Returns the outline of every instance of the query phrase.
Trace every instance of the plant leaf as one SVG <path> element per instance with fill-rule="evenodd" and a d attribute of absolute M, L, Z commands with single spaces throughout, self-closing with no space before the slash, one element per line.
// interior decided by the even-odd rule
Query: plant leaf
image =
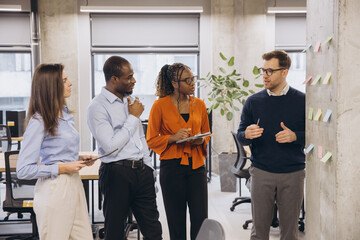
<path fill-rule="evenodd" d="M 232 56 L 228 62 L 228 66 L 230 66 L 230 67 L 234 65 L 234 56 L 233 58 Z"/>
<path fill-rule="evenodd" d="M 228 59 L 220 52 L 219 53 L 220 57 L 225 61 Z"/>
<path fill-rule="evenodd" d="M 245 87 L 249 87 L 249 81 L 244 79 L 243 82 L 243 86 Z"/>
<path fill-rule="evenodd" d="M 213 99 L 212 98 L 208 98 L 209 101 L 213 101 Z"/>
<path fill-rule="evenodd" d="M 225 113 L 224 109 L 221 109 L 220 112 L 223 117 Z"/>
<path fill-rule="evenodd" d="M 260 73 L 260 69 L 256 66 L 254 66 L 253 71 L 254 76 L 255 75 L 259 75 Z"/>
<path fill-rule="evenodd" d="M 214 106 L 213 110 L 214 109 L 217 109 L 219 107 L 220 103 L 221 102 L 217 102 Z"/>
<path fill-rule="evenodd" d="M 265 86 L 262 84 L 255 84 L 256 87 L 263 88 Z"/>
<path fill-rule="evenodd" d="M 243 106 L 245 103 L 245 99 L 241 99 L 243 100 L 241 102 Z"/>
<path fill-rule="evenodd" d="M 219 70 L 223 73 L 226 74 L 226 72 L 224 68 L 220 67 L 219 66 Z"/>
<path fill-rule="evenodd" d="M 254 91 L 250 89 L 249 91 L 251 94 L 255 94 L 255 91 Z"/>
<path fill-rule="evenodd" d="M 231 121 L 233 117 L 233 113 L 232 112 L 228 112 L 226 115 L 228 121 Z"/>
<path fill-rule="evenodd" d="M 233 106 L 233 109 L 237 111 L 241 111 L 240 110 L 237 106 Z"/>
<path fill-rule="evenodd" d="M 225 101 L 223 97 L 219 97 L 215 99 L 217 100 L 216 101 L 221 103 Z"/>

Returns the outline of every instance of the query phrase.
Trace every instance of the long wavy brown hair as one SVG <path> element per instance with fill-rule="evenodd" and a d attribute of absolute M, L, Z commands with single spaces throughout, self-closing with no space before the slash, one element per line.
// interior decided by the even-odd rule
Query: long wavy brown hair
<path fill-rule="evenodd" d="M 36 113 L 40 114 L 43 119 L 45 132 L 49 132 L 50 135 L 56 135 L 56 131 L 58 126 L 58 120 L 59 114 L 62 110 L 66 104 L 64 96 L 64 85 L 62 77 L 64 66 L 61 64 L 40 64 L 36 69 L 34 73 L 32 81 L 31 94 L 28 112 L 27 116 L 26 123 L 27 124 L 31 118 Z"/>

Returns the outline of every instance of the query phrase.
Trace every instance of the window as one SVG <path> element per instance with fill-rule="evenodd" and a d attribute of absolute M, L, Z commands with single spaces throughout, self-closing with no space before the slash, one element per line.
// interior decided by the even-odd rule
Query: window
<path fill-rule="evenodd" d="M 93 97 L 99 94 L 105 83 L 104 75 L 102 70 L 104 62 L 111 56 L 116 55 L 123 57 L 130 62 L 134 70 L 134 76 L 137 82 L 133 94 L 139 97 L 142 102 L 145 106 L 145 110 L 141 117 L 144 120 L 148 119 L 149 113 L 152 105 L 155 100 L 155 81 L 160 70 L 163 65 L 178 62 L 183 63 L 190 67 L 194 74 L 198 76 L 199 48 L 199 14 L 102 14 L 91 14 L 91 41 L 93 57 L 93 80 L 92 93 Z"/>
<path fill-rule="evenodd" d="M 31 82 L 31 58 L 30 53 L 13 53 L 9 52 L 3 53 L 0 52 L 0 94 L 0 110 L 27 110 L 30 96 Z"/>
<path fill-rule="evenodd" d="M 298 52 L 289 52 L 288 50 L 288 55 L 290 56 L 292 63 L 287 77 L 287 81 L 289 85 L 296 89 L 305 93 L 305 85 L 301 83 L 305 82 L 306 76 L 306 53 Z"/>
<path fill-rule="evenodd" d="M 300 91 L 305 92 L 305 85 L 301 84 L 306 80 L 306 53 L 302 53 L 302 51 L 306 46 L 306 14 L 276 14 L 275 19 L 275 48 L 285 50 L 289 55 L 292 61 L 291 67 L 288 74 L 287 79 L 288 84 L 294 88 Z"/>
<path fill-rule="evenodd" d="M 6 110 L 27 110 L 30 96 L 31 86 L 31 62 L 30 33 L 30 13 L 0 13 L 0 32 L 5 34 L 0 34 L 0 110 L 3 110 L 4 117 Z"/>

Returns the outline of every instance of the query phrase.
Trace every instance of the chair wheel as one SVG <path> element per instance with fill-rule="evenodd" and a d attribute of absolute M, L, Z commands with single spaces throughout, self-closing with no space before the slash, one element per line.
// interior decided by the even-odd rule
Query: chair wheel
<path fill-rule="evenodd" d="M 243 229 L 247 229 L 248 228 L 248 224 L 246 223 L 244 224 L 243 225 Z"/>
<path fill-rule="evenodd" d="M 99 237 L 100 239 L 104 239 L 105 235 L 104 230 L 104 228 L 100 228 L 102 229 L 99 229 Z"/>
<path fill-rule="evenodd" d="M 230 211 L 234 211 L 235 207 L 233 205 L 230 209 Z"/>
<path fill-rule="evenodd" d="M 303 222 L 299 222 L 299 231 L 304 232 L 305 228 L 304 223 Z"/>

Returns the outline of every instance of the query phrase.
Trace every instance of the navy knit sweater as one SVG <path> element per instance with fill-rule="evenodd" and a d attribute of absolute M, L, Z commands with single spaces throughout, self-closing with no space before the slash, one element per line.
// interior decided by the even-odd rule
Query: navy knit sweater
<path fill-rule="evenodd" d="M 281 96 L 269 96 L 265 89 L 249 97 L 244 105 L 241 117 L 241 122 L 238 131 L 237 136 L 240 142 L 244 145 L 250 145 L 252 153 L 251 160 L 254 167 L 273 173 L 287 173 L 297 171 L 305 168 L 305 157 L 304 153 L 305 137 L 305 94 L 297 90 L 290 87 L 288 94 Z M 290 143 L 277 143 L 275 135 L 279 132 L 283 130 L 279 124 L 282 122 L 297 135 L 297 141 Z M 250 140 L 245 138 L 245 130 L 249 125 L 257 123 L 260 118 L 259 126 L 264 129 L 262 136 L 258 138 Z"/>

